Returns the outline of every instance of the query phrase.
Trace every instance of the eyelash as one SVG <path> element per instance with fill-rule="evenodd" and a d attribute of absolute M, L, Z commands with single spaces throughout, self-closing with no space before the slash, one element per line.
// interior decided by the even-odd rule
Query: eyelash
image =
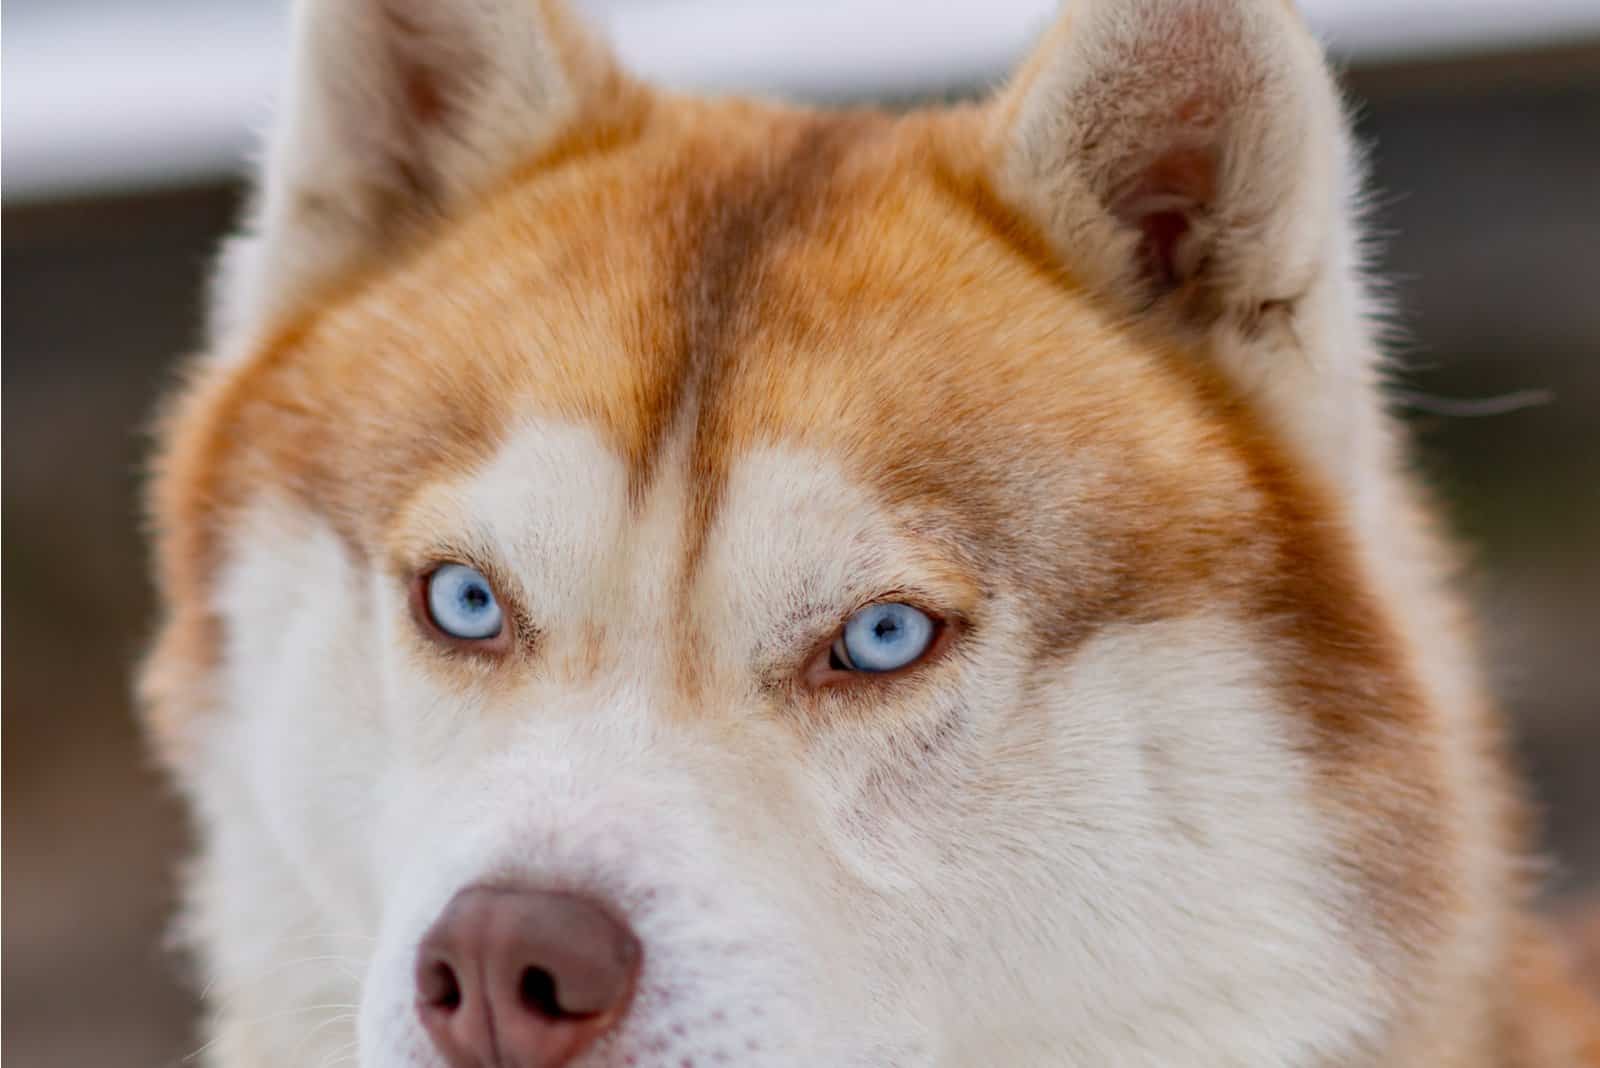
<path fill-rule="evenodd" d="M 944 657 L 956 639 L 966 628 L 959 618 L 942 614 L 904 595 L 892 593 L 864 604 L 850 613 L 818 648 L 804 661 L 799 674 L 801 685 L 811 690 L 877 685 L 897 681 L 926 669 Z M 925 651 L 905 666 L 884 672 L 870 672 L 834 667 L 835 649 L 842 642 L 847 622 L 875 604 L 903 603 L 926 615 L 933 622 L 933 635 Z"/>

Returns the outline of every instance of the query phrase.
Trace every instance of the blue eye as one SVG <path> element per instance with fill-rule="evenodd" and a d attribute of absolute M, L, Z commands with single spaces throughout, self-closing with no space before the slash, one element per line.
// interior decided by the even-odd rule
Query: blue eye
<path fill-rule="evenodd" d="M 502 611 L 486 578 L 476 570 L 461 564 L 443 564 L 428 576 L 424 593 L 427 612 L 431 621 L 446 635 L 463 640 L 484 640 L 498 636 L 502 627 Z"/>
<path fill-rule="evenodd" d="M 936 626 L 931 618 L 917 609 L 902 603 L 883 603 L 867 607 L 850 618 L 833 649 L 834 657 L 842 669 L 873 673 L 890 672 L 910 665 L 923 656 L 932 644 Z"/>

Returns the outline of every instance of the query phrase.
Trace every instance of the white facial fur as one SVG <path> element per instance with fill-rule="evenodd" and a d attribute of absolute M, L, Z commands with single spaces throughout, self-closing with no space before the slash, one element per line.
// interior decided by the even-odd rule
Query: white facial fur
<path fill-rule="evenodd" d="M 883 1065 L 1313 1063 L 1362 1046 L 1376 987 L 1338 924 L 1346 893 L 1331 878 L 1286 714 L 1273 709 L 1249 630 L 1220 617 L 1105 628 L 1062 664 L 1025 664 L 1025 591 L 997 589 L 984 605 L 984 620 L 925 680 L 866 716 L 822 716 L 762 690 L 761 671 L 799 655 L 804 625 L 881 590 L 928 583 L 931 570 L 885 509 L 826 457 L 772 448 L 738 463 L 695 578 L 682 594 L 685 485 L 668 462 L 638 515 L 629 512 L 624 466 L 586 429 L 534 422 L 466 483 L 429 489 L 412 508 L 443 539 L 491 553 L 543 634 L 538 667 L 509 690 L 486 667 L 477 682 L 443 686 L 392 574 L 356 563 L 331 531 L 280 501 L 263 501 L 240 531 L 218 601 L 230 634 L 222 710 L 207 724 L 198 796 L 211 847 L 195 889 L 197 932 L 213 965 L 217 1065 L 315 1064 L 357 1051 L 362 1066 L 438 1068 L 412 1009 L 411 964 L 419 938 L 456 890 L 492 878 L 586 891 L 617 903 L 645 944 L 645 975 L 625 1025 L 586 1056 L 583 1065 L 713 1063 Z M 687 618 L 698 624 L 709 687 L 686 708 L 669 635 Z M 586 624 L 604 635 L 593 672 L 567 669 Z"/>
<path fill-rule="evenodd" d="M 440 1068 L 412 1010 L 412 962 L 420 936 L 458 889 L 496 878 L 581 890 L 615 903 L 645 944 L 645 972 L 626 1022 L 581 1064 L 926 1066 L 1334 1064 L 1371 1048 L 1389 1008 L 1349 929 L 1354 893 L 1337 880 L 1290 714 L 1274 707 L 1258 634 L 1222 614 L 1102 628 L 1061 662 L 1027 661 L 1029 590 L 987 588 L 982 622 L 917 684 L 861 716 L 768 686 L 846 613 L 885 590 L 938 586 L 938 563 L 833 456 L 774 448 L 739 458 L 695 573 L 684 572 L 688 503 L 683 458 L 669 453 L 636 512 L 623 463 L 586 427 L 532 422 L 466 481 L 428 487 L 408 507 L 411 527 L 489 558 L 541 633 L 533 665 L 509 686 L 489 668 L 441 673 L 386 561 L 358 561 L 333 529 L 284 498 L 263 498 L 233 529 L 215 599 L 228 644 L 187 776 L 205 837 L 189 921 L 208 968 L 215 1035 L 206 1057 L 221 1068 L 357 1063 L 367 1068 Z M 1187 146 L 1194 132 L 1161 123 L 1197 93 L 1229 112 L 1215 125 L 1219 196 L 1195 232 L 1212 245 L 1224 307 L 1209 349 L 1352 510 L 1358 541 L 1389 550 L 1386 451 L 1348 201 L 1354 187 L 1335 94 L 1312 44 L 1279 0 L 1083 0 L 1019 97 L 996 186 L 1089 282 L 1113 297 L 1132 290 L 1135 236 L 1107 206 L 1140 152 Z M 393 41 L 376 5 L 307 0 L 301 7 L 296 80 L 264 166 L 254 231 L 229 255 L 218 283 L 217 352 L 242 354 L 341 274 L 380 257 L 416 218 L 446 216 L 570 122 L 603 59 L 558 49 L 549 8 L 513 0 L 391 7 L 432 30 Z M 398 102 L 403 73 L 446 76 L 471 72 L 448 128 Z M 691 631 L 699 691 L 685 694 L 682 634 Z M 1106 93 L 1108 70 L 1128 75 L 1127 91 Z M 1205 22 L 1221 35 L 1170 32 Z"/>

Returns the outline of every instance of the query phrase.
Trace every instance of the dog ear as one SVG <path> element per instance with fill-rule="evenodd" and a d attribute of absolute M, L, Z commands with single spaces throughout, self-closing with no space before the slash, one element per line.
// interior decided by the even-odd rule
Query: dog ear
<path fill-rule="evenodd" d="M 1311 460 L 1351 493 L 1362 494 L 1373 472 L 1388 463 L 1372 302 L 1364 286 L 1355 211 L 1359 182 L 1337 91 L 1318 47 L 1289 0 L 1072 0 L 1063 16 L 989 113 L 990 163 L 994 191 L 1038 231 L 1069 275 L 1103 297 L 1118 315 L 1143 315 L 1159 328 L 1197 336 L 1216 365 Z"/>
<path fill-rule="evenodd" d="M 1167 298 L 1186 315 L 1253 314 L 1260 308 L 1295 299 L 1310 285 L 1320 268 L 1341 203 L 1343 128 L 1338 98 L 1317 46 L 1287 0 L 1075 0 L 995 107 L 996 186 L 1045 236 L 1072 271 L 1128 308 Z"/>
<path fill-rule="evenodd" d="M 308 295 L 388 251 L 417 228 L 488 186 L 581 121 L 587 108 L 628 92 L 608 54 L 557 0 L 300 0 L 295 7 L 291 74 L 259 173 L 247 232 L 226 246 L 213 299 L 213 340 L 220 348 L 237 348 L 302 305 Z"/>

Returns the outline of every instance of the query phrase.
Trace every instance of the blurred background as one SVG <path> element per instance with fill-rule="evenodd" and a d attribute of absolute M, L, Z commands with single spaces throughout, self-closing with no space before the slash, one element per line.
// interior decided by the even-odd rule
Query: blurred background
<path fill-rule="evenodd" d="M 194 1049 L 195 996 L 164 940 L 185 833 L 181 813 L 142 751 L 129 710 L 129 678 L 152 615 L 136 500 L 149 416 L 179 357 L 196 344 L 208 257 L 240 206 L 240 176 L 284 65 L 284 0 L 8 0 L 3 11 L 3 620 L 3 1043 L 15 1066 L 182 1066 Z M 1383 267 L 1404 332 L 1394 347 L 1405 369 L 1398 396 L 1420 443 L 1420 461 L 1477 558 L 1474 577 L 1499 687 L 1545 820 L 1551 908 L 1600 889 L 1600 5 L 1590 0 L 1301 0 L 1346 73 L 1362 136 L 1371 146 Z M 999 80 L 1051 15 L 1051 0 L 611 0 L 587 5 L 634 69 L 682 87 L 762 90 L 815 101 L 878 100 L 897 105 L 975 93 Z"/>

